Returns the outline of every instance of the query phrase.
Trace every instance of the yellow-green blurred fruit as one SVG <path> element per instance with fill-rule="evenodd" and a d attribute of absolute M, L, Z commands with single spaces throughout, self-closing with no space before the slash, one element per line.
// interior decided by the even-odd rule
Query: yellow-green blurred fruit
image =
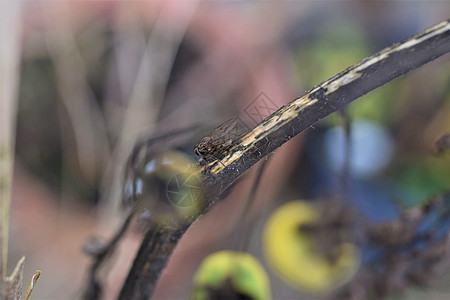
<path fill-rule="evenodd" d="M 150 155 L 136 165 L 125 183 L 125 190 L 128 191 L 127 196 L 133 204 L 137 199 L 140 210 L 147 210 L 154 222 L 162 224 L 179 224 L 196 218 L 202 211 L 205 203 L 202 188 L 201 173 L 190 157 L 180 151 L 172 150 L 169 150 Z"/>
<path fill-rule="evenodd" d="M 317 254 L 315 249 L 314 240 L 309 234 L 300 230 L 301 225 L 313 222 L 320 217 L 318 210 L 310 204 L 302 201 L 293 201 L 282 206 L 272 215 L 266 225 L 264 233 L 264 250 L 267 261 L 278 275 L 285 281 L 294 287 L 303 291 L 313 294 L 320 294 L 325 293 L 338 286 L 348 281 L 355 273 L 358 267 L 360 258 L 357 248 L 348 242 L 341 245 L 340 254 L 335 263 L 332 263 L 324 257 Z"/>
<path fill-rule="evenodd" d="M 225 251 L 221 251 L 211 255 L 204 259 L 197 272 L 194 278 L 194 287 L 190 299 L 203 300 L 215 298 L 232 299 L 246 298 L 247 299 L 259 299 L 264 300 L 271 299 L 270 282 L 264 269 L 256 258 L 249 254 L 241 252 Z"/>

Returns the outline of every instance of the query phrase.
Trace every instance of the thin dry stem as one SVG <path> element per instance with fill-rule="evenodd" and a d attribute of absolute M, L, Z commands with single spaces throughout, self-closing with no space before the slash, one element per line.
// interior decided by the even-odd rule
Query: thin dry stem
<path fill-rule="evenodd" d="M 20 55 L 19 30 L 20 30 L 20 3 L 13 1 L 1 2 L 0 3 L 0 46 L 0 212 L 1 216 L 0 227 L 0 277 L 0 299 L 10 294 L 9 287 L 6 277 L 7 273 L 8 242 L 11 193 L 14 153 L 14 141 L 16 110 L 17 88 L 19 79 L 18 70 Z"/>
<path fill-rule="evenodd" d="M 176 26 L 168 26 L 170 19 L 170 8 L 163 8 L 152 31 L 152 34 L 147 42 L 140 65 L 129 100 L 115 156 L 112 162 L 112 166 L 114 169 L 113 181 L 110 185 L 113 189 L 106 199 L 114 209 L 118 207 L 120 199 L 121 189 L 121 177 L 126 160 L 132 149 L 134 143 L 145 128 L 147 134 L 152 130 L 151 126 L 155 124 L 159 108 L 159 104 L 164 96 L 164 91 L 167 84 L 174 60 L 175 56 L 192 16 L 195 11 L 196 5 L 191 3 L 186 6 L 187 12 L 181 17 L 176 20 Z M 164 39 L 160 38 L 164 35 Z"/>
<path fill-rule="evenodd" d="M 24 300 L 28 300 L 33 290 L 35 285 L 41 274 L 41 271 L 39 270 L 37 270 L 33 276 L 31 280 L 25 295 Z"/>

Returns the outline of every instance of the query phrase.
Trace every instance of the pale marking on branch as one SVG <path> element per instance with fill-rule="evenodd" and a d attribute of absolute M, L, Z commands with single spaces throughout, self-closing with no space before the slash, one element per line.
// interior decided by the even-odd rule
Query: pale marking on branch
<path fill-rule="evenodd" d="M 211 172 L 216 173 L 221 172 L 224 168 L 240 158 L 245 153 L 251 148 L 251 146 L 265 138 L 269 134 L 296 118 L 303 109 L 319 101 L 316 99 L 311 99 L 309 94 L 296 99 L 290 103 L 278 110 L 277 113 L 270 116 L 256 127 L 241 138 L 239 143 L 235 145 L 230 149 L 231 155 L 227 156 L 223 159 L 221 164 L 217 164 L 211 168 Z M 232 151 L 238 147 L 244 147 L 245 149 L 237 151 Z"/>
<path fill-rule="evenodd" d="M 450 30 L 450 22 L 446 21 L 444 21 L 432 27 L 425 31 L 425 34 L 422 35 L 417 38 L 414 38 L 402 44 L 397 47 L 397 50 L 402 50 L 413 46 L 425 40 L 442 33 L 446 31 L 446 30 Z M 443 25 L 446 24 L 445 26 Z"/>
<path fill-rule="evenodd" d="M 424 41 L 442 33 L 450 29 L 450 24 L 447 20 L 431 28 L 424 33 L 422 33 L 419 37 L 415 38 L 414 37 L 407 41 L 403 43 L 389 47 L 377 54 L 363 61 L 359 64 L 352 70 L 348 70 L 348 74 L 345 75 L 334 80 L 330 80 L 326 81 L 322 84 L 320 86 L 329 88 L 325 94 L 326 95 L 334 92 L 344 85 L 348 84 L 361 76 L 360 72 L 374 64 L 386 58 L 393 53 L 401 51 L 412 47 Z"/>
<path fill-rule="evenodd" d="M 341 87 L 348 84 L 361 77 L 362 75 L 355 70 L 355 71 L 351 71 L 343 76 L 331 82 L 326 84 L 327 88 L 327 92 L 324 94 L 327 95 L 333 93 Z"/>

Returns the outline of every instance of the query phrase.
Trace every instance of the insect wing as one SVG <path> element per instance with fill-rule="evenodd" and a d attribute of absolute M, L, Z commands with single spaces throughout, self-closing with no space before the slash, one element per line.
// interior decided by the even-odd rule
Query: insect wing
<path fill-rule="evenodd" d="M 238 136 L 237 131 L 237 118 L 234 118 L 227 121 L 220 125 L 215 129 L 207 136 L 206 136 L 198 143 L 194 149 L 194 152 L 205 160 L 207 160 L 211 157 L 219 159 L 226 150 L 231 144 L 232 142 L 236 140 Z"/>
<path fill-rule="evenodd" d="M 217 127 L 214 131 L 222 131 L 226 133 L 230 133 L 236 128 L 237 124 L 237 118 L 233 118 L 223 123 Z"/>
<path fill-rule="evenodd" d="M 220 125 L 215 129 L 213 130 L 209 136 L 211 144 L 219 146 L 228 142 L 231 141 L 235 140 L 237 138 L 237 134 L 233 133 L 233 130 L 236 129 L 237 121 L 236 117 L 227 121 Z"/>

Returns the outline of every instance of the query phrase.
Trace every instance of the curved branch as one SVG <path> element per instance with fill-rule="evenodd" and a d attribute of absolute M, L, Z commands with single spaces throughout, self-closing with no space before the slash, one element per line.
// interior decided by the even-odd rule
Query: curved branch
<path fill-rule="evenodd" d="M 204 181 L 209 201 L 206 211 L 234 181 L 253 165 L 289 140 L 321 119 L 356 99 L 406 73 L 416 69 L 450 51 L 450 19 L 424 31 L 402 42 L 389 47 L 351 67 L 307 92 L 302 96 L 283 106 L 252 129 L 243 134 L 232 146 L 226 156 L 203 167 Z M 159 231 L 149 230 L 140 248 L 119 298 L 124 299 L 144 299 L 152 294 L 159 276 L 167 261 L 175 245 L 190 224 L 186 224 L 177 230 L 168 230 Z M 150 271 L 148 267 L 141 266 L 155 266 Z"/>
<path fill-rule="evenodd" d="M 372 56 L 367 58 L 315 87 L 302 96 L 283 106 L 252 129 L 241 136 L 232 146 L 227 155 L 220 160 L 214 161 L 203 168 L 206 188 L 210 195 L 219 195 L 247 170 L 261 159 L 275 150 L 283 144 L 321 119 L 343 107 L 354 100 L 406 73 L 416 69 L 450 51 L 450 20 L 447 20 L 424 31 L 404 41 L 387 48 Z"/>

